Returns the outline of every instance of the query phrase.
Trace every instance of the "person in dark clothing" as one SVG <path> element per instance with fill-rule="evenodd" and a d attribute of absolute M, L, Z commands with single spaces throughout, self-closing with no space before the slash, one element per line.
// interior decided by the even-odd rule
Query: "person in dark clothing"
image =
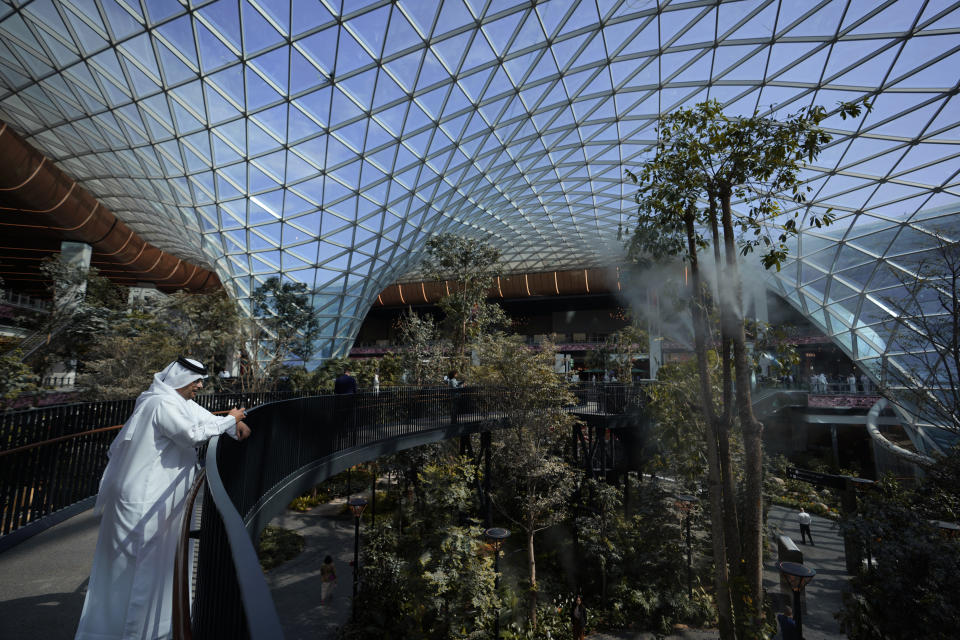
<path fill-rule="evenodd" d="M 338 395 L 351 394 L 357 393 L 357 381 L 351 374 L 350 369 L 344 369 L 342 373 L 335 379 L 334 390 L 334 394 Z"/>
<path fill-rule="evenodd" d="M 785 606 L 783 613 L 777 615 L 777 619 L 780 627 L 781 635 L 781 640 L 800 640 L 798 629 L 794 619 L 791 606 Z"/>
<path fill-rule="evenodd" d="M 573 607 L 571 610 L 571 620 L 573 636 L 575 640 L 584 640 L 587 622 L 587 614 L 580 595 L 576 595 Z"/>
<path fill-rule="evenodd" d="M 345 443 L 349 446 L 356 445 L 357 441 L 357 436 L 354 426 L 354 417 L 357 388 L 357 381 L 351 374 L 350 369 L 346 369 L 335 379 L 334 388 L 334 393 L 337 397 L 335 401 L 335 422 L 338 426 L 342 444 Z M 346 436 L 346 441 L 341 439 Z"/>

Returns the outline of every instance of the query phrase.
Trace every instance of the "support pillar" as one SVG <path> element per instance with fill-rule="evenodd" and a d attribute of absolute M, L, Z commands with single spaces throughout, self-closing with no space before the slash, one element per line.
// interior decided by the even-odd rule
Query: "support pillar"
<path fill-rule="evenodd" d="M 92 247 L 84 243 L 61 241 L 60 259 L 65 269 L 64 282 L 58 283 L 54 293 L 53 310 L 60 322 L 67 322 L 84 300 L 92 255 Z M 50 375 L 52 379 L 59 381 L 58 387 L 72 387 L 76 380 L 76 360 L 54 363 Z"/>
<path fill-rule="evenodd" d="M 490 431 L 486 431 L 481 434 L 481 446 L 482 452 L 485 457 L 484 484 L 484 527 L 489 529 L 492 525 L 492 502 L 490 494 L 491 490 L 491 442 L 492 440 Z"/>
<path fill-rule="evenodd" d="M 650 371 L 649 375 L 651 379 L 656 379 L 659 368 L 662 364 L 662 346 L 661 323 L 658 299 L 656 292 L 647 290 L 648 306 L 649 313 L 647 319 L 648 329 L 649 355 L 648 353 L 649 367 Z"/>

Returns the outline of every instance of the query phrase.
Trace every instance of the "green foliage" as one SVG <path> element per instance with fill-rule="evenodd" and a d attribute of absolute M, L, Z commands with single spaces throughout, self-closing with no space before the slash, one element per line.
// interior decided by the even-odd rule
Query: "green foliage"
<path fill-rule="evenodd" d="M 618 381 L 628 384 L 632 384 L 633 377 L 632 372 L 634 360 L 639 354 L 647 352 L 649 348 L 647 332 L 635 324 L 631 324 L 609 335 L 596 349 L 587 352 L 586 363 L 588 368 L 598 368 L 613 371 Z"/>
<path fill-rule="evenodd" d="M 482 540 L 483 530 L 479 527 L 453 527 L 445 528 L 435 551 L 428 550 L 418 557 L 419 585 L 418 612 L 426 627 L 434 630 L 433 637 L 460 639 L 484 638 L 488 636 L 494 613 L 500 602 L 494 589 L 493 557 L 491 553 L 480 553 L 488 547 Z"/>
<path fill-rule="evenodd" d="M 914 492 L 905 488 L 891 478 L 882 479 L 860 497 L 857 513 L 841 521 L 842 530 L 870 552 L 874 561 L 872 568 L 866 569 L 851 580 L 853 591 L 844 595 L 844 608 L 838 616 L 842 626 L 851 640 L 896 640 L 914 638 L 947 639 L 955 636 L 956 621 L 960 615 L 960 602 L 955 589 L 956 576 L 960 574 L 960 545 L 957 540 L 943 536 L 927 516 L 931 509 L 936 510 L 940 501 L 937 496 L 943 492 L 952 494 L 951 499 L 956 500 L 955 490 L 958 480 L 956 463 L 951 461 L 936 480 L 948 480 L 943 486 Z M 910 603 L 910 616 L 903 614 L 903 603 Z M 950 456 L 958 455 L 955 449 Z"/>
<path fill-rule="evenodd" d="M 411 307 L 397 322 L 399 339 L 404 348 L 400 355 L 404 369 L 409 375 L 408 383 L 420 385 L 435 383 L 442 379 L 443 372 L 447 365 L 437 327 L 432 316 L 416 314 Z"/>
<path fill-rule="evenodd" d="M 302 535 L 296 532 L 272 525 L 268 525 L 261 534 L 258 546 L 258 555 L 262 568 L 267 571 L 297 556 L 302 550 L 304 546 L 304 539 Z"/>
<path fill-rule="evenodd" d="M 413 604 L 417 600 L 410 574 L 411 563 L 401 555 L 404 549 L 396 532 L 388 525 L 381 525 L 366 534 L 363 547 L 361 567 L 362 588 L 359 592 L 356 607 L 365 614 L 355 621 L 341 627 L 339 637 L 345 640 L 378 640 L 391 637 L 406 638 L 421 638 L 426 637 L 417 620 L 412 614 Z"/>
<path fill-rule="evenodd" d="M 58 362 L 85 358 L 93 345 L 97 344 L 101 336 L 111 333 L 112 326 L 125 315 L 126 288 L 114 284 L 108 279 L 99 275 L 97 268 L 82 269 L 63 260 L 60 253 L 41 262 L 40 269 L 51 282 L 49 292 L 54 303 L 41 328 L 49 337 L 47 343 L 30 359 L 37 371 L 43 372 Z"/>
<path fill-rule="evenodd" d="M 610 629 L 639 628 L 650 630 L 658 634 L 669 634 L 674 630 L 674 626 L 681 623 L 699 627 L 715 624 L 714 604 L 711 597 L 702 587 L 696 586 L 690 598 L 685 591 L 664 592 L 654 588 L 637 586 L 632 588 L 621 583 L 614 588 L 610 606 L 602 612 L 603 617 L 597 622 Z"/>
<path fill-rule="evenodd" d="M 305 367 L 315 351 L 315 342 L 320 334 L 319 314 L 312 304 L 312 293 L 304 283 L 285 281 L 273 276 L 256 288 L 251 295 L 252 311 L 255 321 L 244 323 L 241 328 L 244 362 L 242 380 L 245 389 L 261 390 L 275 384 L 278 379 L 278 372 L 286 365 L 298 364 Z"/>
<path fill-rule="evenodd" d="M 687 596 L 685 546 L 682 515 L 675 508 L 675 497 L 652 482 L 637 486 L 636 511 L 628 518 L 624 517 L 620 489 L 595 481 L 585 481 L 581 488 L 580 501 L 575 508 L 578 514 L 574 522 L 579 555 L 583 567 L 590 567 L 582 576 L 583 593 L 595 604 L 591 617 L 595 627 L 611 629 L 635 628 L 667 634 L 675 624 L 701 625 L 713 623 L 715 615 L 711 599 L 695 581 L 693 598 Z"/>
<path fill-rule="evenodd" d="M 383 517 L 365 540 L 359 606 L 366 612 L 357 623 L 348 625 L 341 634 L 345 638 L 378 640 L 385 637 L 437 639 L 477 639 L 488 637 L 494 611 L 502 604 L 494 588 L 493 555 L 477 525 L 461 526 L 466 509 L 473 507 L 471 491 L 475 470 L 465 459 L 438 457 L 436 447 L 429 447 L 430 452 L 418 458 L 429 461 L 417 476 L 424 498 L 415 502 L 403 501 L 411 525 L 399 533 Z"/>
<path fill-rule="evenodd" d="M 15 350 L 0 356 L 0 406 L 24 393 L 35 391 L 38 387 L 39 378 L 30 367 L 22 362 L 20 350 Z"/>
<path fill-rule="evenodd" d="M 558 602 L 551 604 L 543 604 L 538 606 L 536 619 L 537 623 L 536 628 L 528 624 L 522 624 L 518 622 L 512 622 L 501 630 L 501 637 L 507 640 L 558 640 L 572 638 L 568 606 Z M 591 626 L 588 618 L 588 628 Z"/>
<path fill-rule="evenodd" d="M 655 440 L 661 445 L 661 463 L 689 484 L 697 482 L 706 475 L 707 463 L 705 452 L 706 422 L 701 407 L 699 381 L 695 362 L 691 361 L 665 364 L 658 372 L 658 382 L 648 389 L 650 400 L 648 407 L 654 423 Z M 708 360 L 715 371 L 717 365 L 716 353 L 710 352 Z M 713 398 L 720 397 L 719 388 L 715 388 Z M 716 385 L 719 377 L 713 374 L 711 381 Z"/>
<path fill-rule="evenodd" d="M 420 469 L 418 487 L 422 497 L 420 516 L 424 532 L 427 536 L 431 530 L 457 523 L 458 516 L 471 512 L 475 509 L 473 487 L 477 474 L 477 469 L 466 456 L 449 461 L 428 463 Z"/>
<path fill-rule="evenodd" d="M 797 348 L 796 329 L 788 325 L 772 325 L 764 323 L 748 321 L 747 332 L 754 336 L 753 365 L 759 368 L 763 363 L 760 355 L 765 355 L 769 360 L 771 376 L 778 377 L 790 373 L 796 365 L 800 364 L 801 358 Z"/>
<path fill-rule="evenodd" d="M 291 502 L 288 506 L 288 509 L 304 513 L 309 511 L 320 504 L 328 503 L 334 497 L 330 487 L 325 486 L 318 487 L 313 490 L 295 498 Z"/>
<path fill-rule="evenodd" d="M 228 368 L 228 363 L 240 346 L 240 332 L 244 320 L 236 303 L 225 290 L 219 290 L 209 294 L 178 292 L 163 300 L 155 314 L 160 330 L 167 335 L 179 354 L 190 355 L 204 363 L 213 374 L 204 384 L 209 387 L 218 388 L 222 381 L 216 374 Z"/>
<path fill-rule="evenodd" d="M 191 294 L 179 292 L 164 299 L 113 313 L 111 321 L 103 330 L 90 337 L 79 382 L 97 399 L 118 399 L 134 396 L 150 384 L 153 374 L 181 355 L 199 359 L 212 373 L 224 370 L 230 357 L 239 349 L 241 317 L 235 302 L 223 291 L 210 294 Z M 215 374 L 205 380 L 205 387 L 218 390 L 224 381 Z"/>
<path fill-rule="evenodd" d="M 762 247 L 761 260 L 766 268 L 780 267 L 787 255 L 787 240 L 797 234 L 797 217 L 806 212 L 808 224 L 819 228 L 832 222 L 831 211 L 819 214 L 814 210 L 797 209 L 786 221 L 775 226 L 770 223 L 783 213 L 783 198 L 802 205 L 811 189 L 800 178 L 801 163 L 813 161 L 832 137 L 818 125 L 829 115 L 825 107 L 812 105 L 779 119 L 758 116 L 734 119 L 724 116 L 719 101 L 711 100 L 686 108 L 681 108 L 661 118 L 655 157 L 635 173 L 628 170 L 627 175 L 637 185 L 638 225 L 631 241 L 631 254 L 636 260 L 687 254 L 686 219 L 690 214 L 707 229 L 716 210 L 698 211 L 697 200 L 703 194 L 713 201 L 742 200 L 748 209 L 742 213 L 732 211 L 734 226 L 740 231 L 739 246 L 743 255 Z M 858 117 L 867 103 L 843 103 L 837 109 L 843 117 Z M 697 231 L 695 241 L 696 246 L 705 247 L 708 241 Z"/>
<path fill-rule="evenodd" d="M 796 509 L 802 507 L 807 511 L 814 514 L 835 519 L 839 517 L 839 498 L 829 489 L 818 489 L 809 483 L 789 478 L 786 474 L 787 467 L 792 465 L 784 456 L 774 456 L 767 459 L 767 469 L 764 479 L 764 498 L 771 503 Z M 848 470 L 840 471 L 844 475 L 856 475 Z M 817 471 L 833 472 L 837 471 L 823 468 Z"/>
<path fill-rule="evenodd" d="M 462 372 L 469 364 L 465 357 L 466 343 L 478 338 L 494 327 L 504 324 L 505 316 L 499 305 L 487 302 L 487 294 L 500 272 L 499 261 L 501 257 L 501 251 L 479 240 L 448 234 L 440 234 L 430 238 L 426 247 L 427 252 L 422 268 L 428 277 L 446 282 L 450 292 L 437 303 L 444 314 L 443 326 L 452 343 L 453 358 L 448 367 Z"/>
<path fill-rule="evenodd" d="M 561 456 L 565 437 L 572 427 L 574 419 L 562 408 L 573 400 L 563 376 L 553 371 L 555 359 L 552 345 L 545 343 L 539 351 L 528 349 L 519 337 L 496 335 L 486 337 L 478 342 L 479 365 L 472 371 L 478 383 L 501 388 L 496 401 L 499 410 L 505 413 L 510 428 L 501 432 L 494 443 L 494 462 L 500 490 L 495 493 L 494 503 L 502 514 L 517 526 L 531 535 L 561 520 L 567 498 L 573 490 L 574 473 Z"/>

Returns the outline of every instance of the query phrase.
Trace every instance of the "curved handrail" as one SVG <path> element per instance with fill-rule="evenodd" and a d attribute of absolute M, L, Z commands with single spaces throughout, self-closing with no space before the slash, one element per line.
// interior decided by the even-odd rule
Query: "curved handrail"
<path fill-rule="evenodd" d="M 888 440 L 880 431 L 878 425 L 878 419 L 881 411 L 888 406 L 888 400 L 884 398 L 880 398 L 871 408 L 868 412 L 866 422 L 866 427 L 871 439 L 884 449 L 898 457 L 922 467 L 929 467 L 937 463 L 934 459 L 928 456 L 905 449 Z"/>
<path fill-rule="evenodd" d="M 174 640 L 192 640 L 192 633 L 190 612 L 191 608 L 188 582 L 190 570 L 189 545 L 191 523 L 193 516 L 195 500 L 206 479 L 206 469 L 202 468 L 198 474 L 185 502 L 185 506 L 175 558 L 174 567 L 173 598 L 173 607 L 172 611 Z"/>
<path fill-rule="evenodd" d="M 208 491 L 221 517 L 232 554 L 248 629 L 251 638 L 269 638 L 279 640 L 283 639 L 283 632 L 273 599 L 266 582 L 254 547 L 242 518 L 230 499 L 217 468 L 216 460 L 221 436 L 215 436 L 209 443 L 206 458 Z"/>

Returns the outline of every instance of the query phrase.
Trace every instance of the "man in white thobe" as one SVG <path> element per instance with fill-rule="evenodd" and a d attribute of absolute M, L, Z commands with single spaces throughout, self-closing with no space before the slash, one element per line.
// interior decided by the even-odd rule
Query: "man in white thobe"
<path fill-rule="evenodd" d="M 232 409 L 226 416 L 216 416 L 192 401 L 208 373 L 201 363 L 181 357 L 156 374 L 150 387 L 138 397 L 133 412 L 111 445 L 95 508 L 102 516 L 93 564 L 76 640 L 166 639 L 172 635 L 172 594 L 174 559 L 186 498 L 198 468 L 197 447 L 213 436 L 225 433 L 239 440 L 245 439 L 251 431 L 243 421 L 244 409 Z"/>

